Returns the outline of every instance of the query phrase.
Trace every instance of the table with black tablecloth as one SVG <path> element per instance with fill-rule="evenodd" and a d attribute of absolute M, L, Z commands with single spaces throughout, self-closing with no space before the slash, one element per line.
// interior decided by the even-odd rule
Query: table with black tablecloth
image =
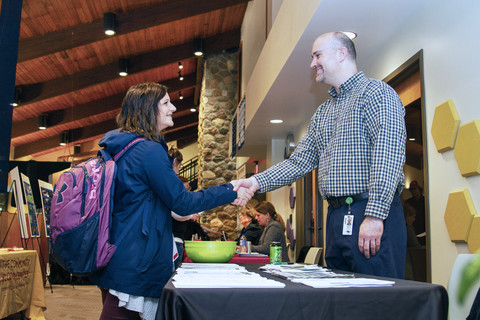
<path fill-rule="evenodd" d="M 260 288 L 245 289 L 191 288 L 175 288 L 171 278 L 163 290 L 159 305 L 156 319 L 207 319 L 237 319 L 241 320 L 252 319 L 364 319 L 372 320 L 379 319 L 436 319 L 447 319 L 448 311 L 448 296 L 444 286 L 412 281 L 374 277 L 356 274 L 356 277 L 365 277 L 395 281 L 394 286 L 384 287 L 342 288 L 326 288 L 318 289 L 281 279 L 259 270 L 260 264 L 244 264 L 247 270 L 256 272 L 265 277 L 285 283 L 285 287 L 280 289 Z"/>

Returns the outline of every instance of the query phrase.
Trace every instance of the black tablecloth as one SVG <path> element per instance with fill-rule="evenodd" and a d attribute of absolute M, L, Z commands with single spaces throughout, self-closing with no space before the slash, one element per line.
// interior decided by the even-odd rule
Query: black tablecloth
<path fill-rule="evenodd" d="M 448 311 L 448 294 L 443 286 L 405 280 L 371 277 L 379 279 L 394 280 L 395 284 L 390 287 L 346 288 L 338 288 L 318 289 L 295 283 L 272 276 L 257 269 L 260 265 L 250 264 L 245 266 L 250 271 L 259 272 L 262 276 L 286 283 L 285 288 L 277 289 L 269 289 L 265 288 L 255 289 L 178 289 L 173 286 L 171 278 L 164 288 L 161 296 L 156 319 L 160 320 L 167 319 L 237 319 L 241 320 L 260 319 L 326 319 L 330 320 L 341 319 L 402 319 L 447 319 Z M 363 275 L 355 275 L 359 277 L 370 277 Z"/>

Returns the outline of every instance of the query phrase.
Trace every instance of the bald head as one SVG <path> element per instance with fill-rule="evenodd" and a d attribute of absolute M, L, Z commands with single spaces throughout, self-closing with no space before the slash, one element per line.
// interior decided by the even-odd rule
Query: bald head
<path fill-rule="evenodd" d="M 347 36 L 342 32 L 330 32 L 320 35 L 315 41 L 322 39 L 326 40 L 330 46 L 335 51 L 341 48 L 346 48 L 347 52 L 347 58 L 356 63 L 356 50 L 353 41 Z"/>

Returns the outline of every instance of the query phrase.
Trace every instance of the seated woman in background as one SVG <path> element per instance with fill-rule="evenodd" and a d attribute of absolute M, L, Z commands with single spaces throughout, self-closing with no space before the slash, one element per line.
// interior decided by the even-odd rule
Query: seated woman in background
<path fill-rule="evenodd" d="M 258 201 L 252 198 L 242 210 L 240 218 L 240 222 L 243 226 L 242 231 L 241 229 L 240 235 L 236 240 L 238 244 L 241 235 L 245 235 L 247 241 L 250 241 L 252 245 L 258 245 L 261 236 L 263 232 L 255 218 L 255 214 L 254 209 L 257 204 L 258 206 Z"/>
<path fill-rule="evenodd" d="M 258 245 L 252 245 L 252 251 L 269 255 L 270 253 L 270 244 L 273 242 L 280 242 L 282 247 L 282 262 L 289 262 L 285 236 L 285 225 L 282 218 L 277 214 L 273 205 L 269 201 L 264 201 L 255 207 L 255 217 L 259 224 L 265 228 L 262 234 Z"/>

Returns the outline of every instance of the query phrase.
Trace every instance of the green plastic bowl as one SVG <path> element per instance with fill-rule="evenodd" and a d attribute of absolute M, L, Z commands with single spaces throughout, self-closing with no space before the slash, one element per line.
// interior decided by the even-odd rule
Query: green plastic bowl
<path fill-rule="evenodd" d="M 193 262 L 198 263 L 226 263 L 230 261 L 234 255 L 236 251 L 236 241 L 185 241 L 185 250 L 189 259 Z"/>

